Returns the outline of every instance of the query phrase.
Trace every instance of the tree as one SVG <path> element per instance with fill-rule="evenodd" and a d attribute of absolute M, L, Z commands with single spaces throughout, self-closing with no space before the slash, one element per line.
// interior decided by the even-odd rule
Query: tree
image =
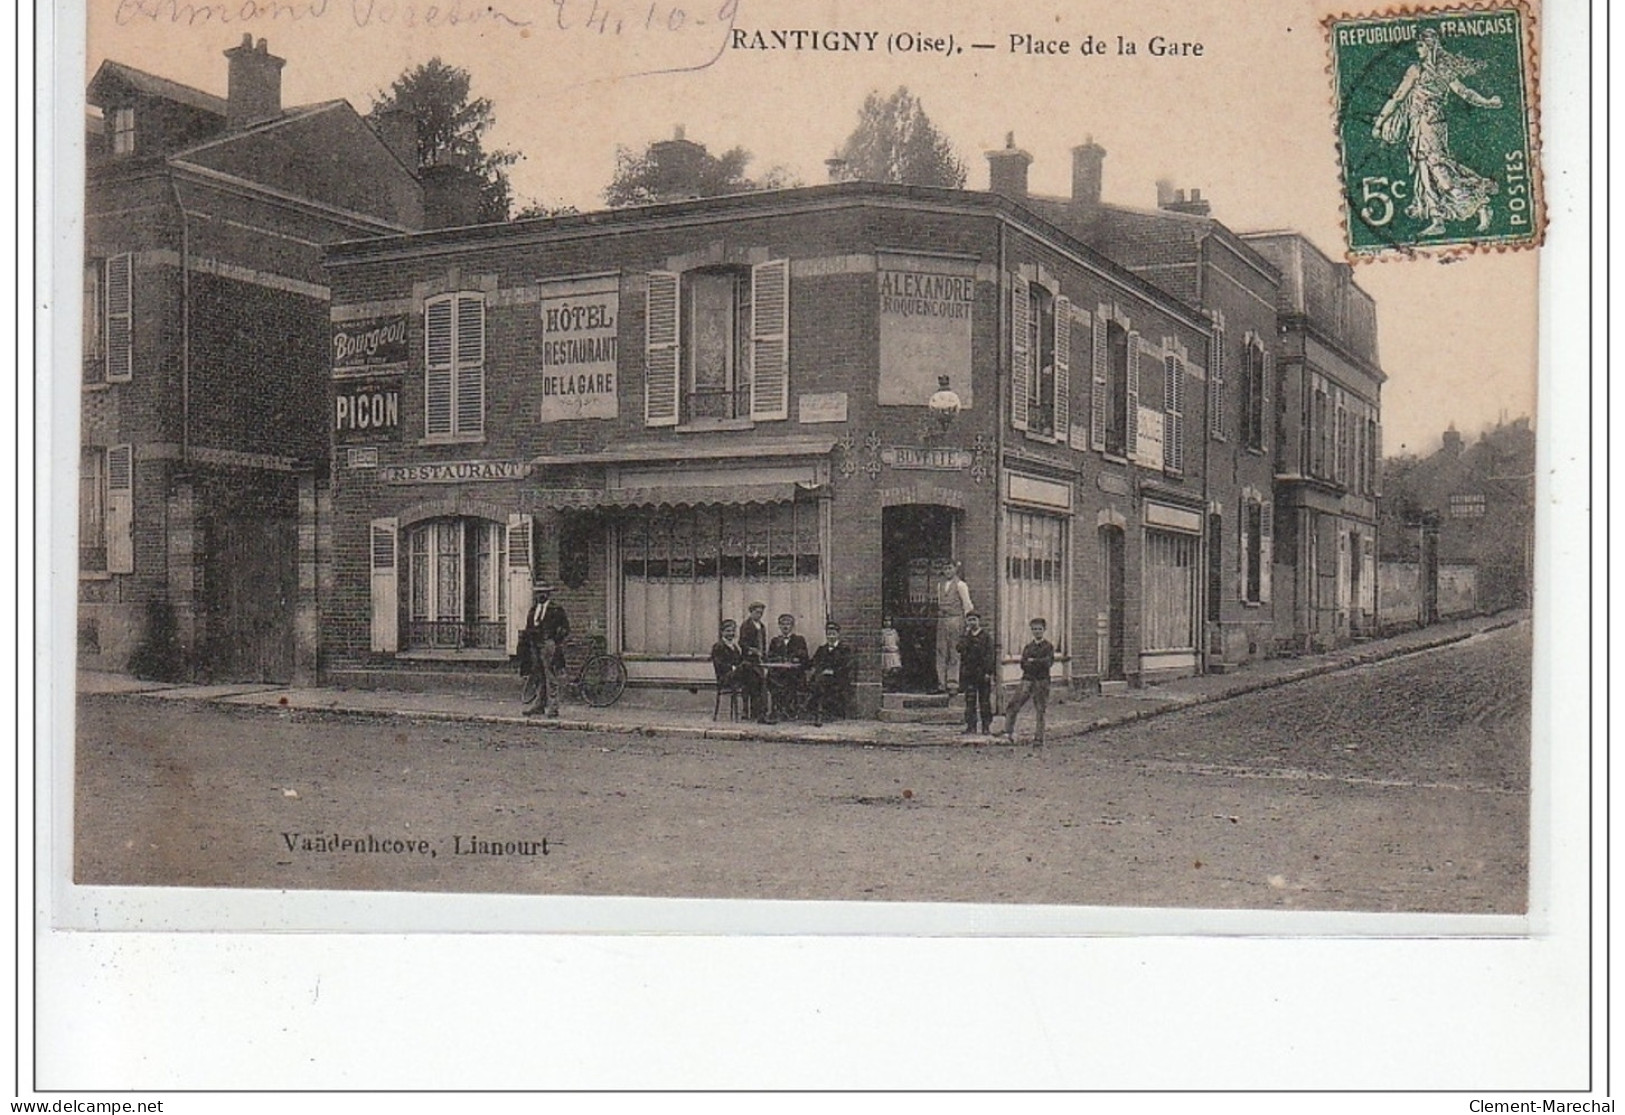
<path fill-rule="evenodd" d="M 867 95 L 856 126 L 838 156 L 845 161 L 844 176 L 851 179 L 943 187 L 958 189 L 965 185 L 966 169 L 949 140 L 936 129 L 924 112 L 920 102 L 901 86 L 890 97 L 882 98 L 878 90 Z"/>
<path fill-rule="evenodd" d="M 748 178 L 745 172 L 752 155 L 738 145 L 720 155 L 711 155 L 704 145 L 686 139 L 680 127 L 673 139 L 655 141 L 639 155 L 624 147 L 617 146 L 615 176 L 603 194 L 608 205 L 615 208 L 696 197 L 709 197 L 783 187 L 798 184 L 782 167 L 774 167 L 758 179 Z"/>
<path fill-rule="evenodd" d="M 506 169 L 521 158 L 518 153 L 501 149 L 486 151 L 483 137 L 496 122 L 492 104 L 488 98 L 470 99 L 471 79 L 467 70 L 447 65 L 438 56 L 398 77 L 387 92 L 376 93 L 367 119 L 377 127 L 391 114 L 402 113 L 415 125 L 418 164 L 413 170 L 450 165 L 470 172 L 478 180 L 480 197 L 479 219 L 486 222 L 506 220 L 512 204 L 512 193 Z"/>

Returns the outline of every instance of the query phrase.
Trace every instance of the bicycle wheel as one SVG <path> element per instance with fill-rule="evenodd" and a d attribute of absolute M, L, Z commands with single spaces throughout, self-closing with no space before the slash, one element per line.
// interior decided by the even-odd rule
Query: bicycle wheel
<path fill-rule="evenodd" d="M 538 673 L 524 676 L 521 702 L 523 708 L 528 709 L 537 704 L 541 696 L 544 678 Z"/>
<path fill-rule="evenodd" d="M 579 678 L 579 686 L 585 702 L 592 707 L 607 707 L 619 700 L 625 689 L 627 676 L 624 664 L 618 656 L 606 654 L 594 654 L 583 664 Z"/>

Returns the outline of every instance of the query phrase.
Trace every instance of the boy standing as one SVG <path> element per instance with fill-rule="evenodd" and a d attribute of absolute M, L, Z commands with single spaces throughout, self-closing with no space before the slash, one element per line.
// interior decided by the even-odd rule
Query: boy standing
<path fill-rule="evenodd" d="M 991 699 L 993 679 L 997 668 L 996 654 L 990 631 L 982 629 L 980 616 L 973 611 L 964 616 L 965 630 L 957 641 L 956 648 L 959 665 L 959 682 L 965 698 L 965 734 L 977 734 L 979 723 L 981 735 L 990 733 L 992 713 Z"/>
<path fill-rule="evenodd" d="M 1030 624 L 1032 639 L 1023 649 L 1021 657 L 1022 680 L 1006 711 L 1004 732 L 1015 743 L 1015 727 L 1019 712 L 1030 699 L 1034 703 L 1036 715 L 1036 729 L 1033 741 L 1034 746 L 1041 746 L 1044 742 L 1046 710 L 1050 691 L 1050 674 L 1055 656 L 1055 648 L 1046 638 L 1047 624 L 1044 618 L 1034 618 Z"/>

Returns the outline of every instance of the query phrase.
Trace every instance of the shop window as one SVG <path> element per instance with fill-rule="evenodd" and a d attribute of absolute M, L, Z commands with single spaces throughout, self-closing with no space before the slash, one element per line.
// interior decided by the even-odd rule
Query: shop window
<path fill-rule="evenodd" d="M 751 267 L 700 268 L 681 274 L 658 272 L 650 274 L 647 317 L 646 424 L 651 426 L 684 425 L 731 419 L 778 420 L 788 418 L 788 349 L 789 261 L 776 260 Z"/>
<path fill-rule="evenodd" d="M 1195 593 L 1199 536 L 1147 528 L 1144 579 L 1144 650 L 1148 652 L 1194 649 Z"/>
<path fill-rule="evenodd" d="M 623 649 L 628 653 L 654 656 L 703 658 L 708 654 L 722 618 L 742 619 L 753 599 L 766 603 L 770 616 L 792 613 L 803 635 L 821 630 L 824 617 L 820 552 L 819 506 L 789 502 L 764 506 L 686 509 L 630 515 L 618 524 Z"/>
<path fill-rule="evenodd" d="M 1006 513 L 1006 562 L 1004 592 L 1005 606 L 999 633 L 1005 655 L 1015 655 L 1030 639 L 1029 621 L 1038 616 L 1047 620 L 1049 638 L 1064 653 L 1067 633 L 1065 606 L 1065 520 L 1053 516 L 1012 510 Z"/>
<path fill-rule="evenodd" d="M 478 518 L 442 518 L 418 523 L 407 530 L 404 548 L 406 625 L 404 643 L 408 650 L 504 650 L 507 630 L 506 537 L 505 524 Z"/>
<path fill-rule="evenodd" d="M 430 298 L 425 305 L 425 437 L 430 440 L 475 440 L 484 436 L 485 378 L 484 372 L 486 332 L 484 295 L 476 292 L 463 292 Z"/>
<path fill-rule="evenodd" d="M 108 124 L 112 139 L 112 150 L 114 155 L 126 155 L 133 154 L 135 150 L 135 114 L 132 107 L 114 109 Z"/>

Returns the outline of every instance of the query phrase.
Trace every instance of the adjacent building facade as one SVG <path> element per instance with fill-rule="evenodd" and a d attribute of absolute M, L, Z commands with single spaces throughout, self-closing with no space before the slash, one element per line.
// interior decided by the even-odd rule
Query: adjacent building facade
<path fill-rule="evenodd" d="M 328 460 L 329 313 L 323 254 L 327 243 L 420 227 L 423 191 L 414 177 L 343 100 L 286 108 L 280 102 L 282 60 L 246 37 L 228 56 L 228 92 L 222 98 L 109 60 L 89 83 L 87 99 L 100 113 L 88 120 L 79 553 L 79 656 L 86 665 L 187 677 L 282 680 L 313 674 L 314 657 L 296 658 L 296 627 L 314 647 L 315 608 L 313 524 L 315 480 Z"/>
<path fill-rule="evenodd" d="M 1201 456 L 1206 488 L 1202 650 L 1205 669 L 1219 672 L 1278 650 L 1278 621 L 1273 589 L 1275 451 L 1274 386 L 1277 375 L 1276 333 L 1280 278 L 1276 265 L 1211 214 L 1211 204 L 1194 189 L 1188 195 L 1165 182 L 1156 183 L 1155 206 L 1140 208 L 1102 201 L 1105 150 L 1091 139 L 1072 149 L 1072 192 L 1067 198 L 1028 194 L 1025 158 L 1011 140 L 1006 151 L 990 154 L 996 165 L 1010 166 L 994 183 L 1107 256 L 1201 313 L 1213 335 L 1206 375 L 1206 421 L 1192 436 Z"/>
<path fill-rule="evenodd" d="M 401 686 L 505 674 L 532 576 L 553 580 L 575 626 L 622 654 L 635 684 L 709 685 L 708 651 L 722 619 L 739 617 L 753 598 L 792 615 L 816 643 L 826 618 L 840 621 L 859 653 L 857 712 L 879 706 L 879 630 L 889 618 L 902 636 L 905 684 L 931 685 L 936 569 L 956 559 L 1002 647 L 1009 679 L 1032 616 L 1048 618 L 1067 681 L 1084 687 L 1200 669 L 1209 503 L 1205 465 L 1210 324 L 1202 315 L 1018 203 L 998 194 L 849 183 L 347 243 L 329 253 L 333 337 L 391 337 L 387 359 L 342 358 L 331 369 L 334 452 L 320 540 L 323 663 L 334 680 Z"/>
<path fill-rule="evenodd" d="M 1349 264 L 1330 259 L 1298 232 L 1249 233 L 1245 240 L 1274 263 L 1281 275 L 1274 406 L 1276 616 L 1278 641 L 1303 652 L 1325 649 L 1374 632 L 1378 610 L 1378 502 L 1382 492 L 1381 388 L 1386 378 L 1379 365 L 1375 301 L 1355 282 Z"/>

